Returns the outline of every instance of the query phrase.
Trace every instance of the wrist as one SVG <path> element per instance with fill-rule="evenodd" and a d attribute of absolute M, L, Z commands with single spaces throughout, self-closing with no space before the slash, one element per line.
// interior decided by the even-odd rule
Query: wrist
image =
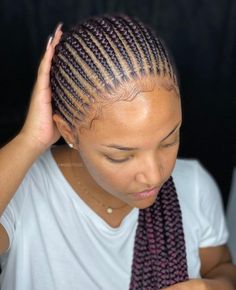
<path fill-rule="evenodd" d="M 221 278 L 209 279 L 208 280 L 212 286 L 214 283 L 214 289 L 225 290 L 236 290 L 232 283 L 228 279 L 224 278 L 219 277 Z"/>
<path fill-rule="evenodd" d="M 41 155 L 44 151 L 46 151 L 49 146 L 46 145 L 41 142 L 38 141 L 35 137 L 31 136 L 30 136 L 22 130 L 16 137 L 16 138 L 21 145 L 30 153 L 32 153 L 35 157 L 36 158 Z"/>

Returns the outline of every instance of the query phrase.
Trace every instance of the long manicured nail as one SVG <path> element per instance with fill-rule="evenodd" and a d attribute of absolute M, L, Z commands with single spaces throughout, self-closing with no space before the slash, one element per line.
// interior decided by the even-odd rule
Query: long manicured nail
<path fill-rule="evenodd" d="M 46 50 L 48 50 L 52 42 L 53 36 L 51 35 L 49 35 L 47 43 Z"/>
<path fill-rule="evenodd" d="M 58 25 L 57 25 L 53 35 L 54 37 L 56 35 L 57 31 L 61 30 L 61 29 L 63 25 L 63 23 L 61 22 L 59 22 Z"/>

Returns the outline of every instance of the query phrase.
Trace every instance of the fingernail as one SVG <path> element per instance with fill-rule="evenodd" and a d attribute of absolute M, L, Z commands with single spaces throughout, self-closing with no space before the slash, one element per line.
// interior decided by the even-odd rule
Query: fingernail
<path fill-rule="evenodd" d="M 63 24 L 62 22 L 59 22 L 57 25 L 55 30 L 53 36 L 55 36 L 56 32 L 60 30 L 62 28 Z"/>
<path fill-rule="evenodd" d="M 47 43 L 46 50 L 48 50 L 48 48 L 49 48 L 53 38 L 52 35 L 49 35 Z"/>

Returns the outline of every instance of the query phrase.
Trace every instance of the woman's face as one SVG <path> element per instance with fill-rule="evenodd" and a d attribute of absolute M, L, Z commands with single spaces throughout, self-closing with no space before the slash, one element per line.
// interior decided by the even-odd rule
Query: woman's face
<path fill-rule="evenodd" d="M 118 101 L 103 108 L 102 113 L 98 120 L 94 121 L 91 128 L 78 133 L 79 141 L 79 152 L 82 160 L 87 171 L 94 181 L 98 188 L 104 192 L 110 198 L 127 203 L 132 207 L 145 208 L 153 204 L 161 187 L 171 174 L 175 164 L 179 143 L 179 133 L 181 122 L 181 105 L 180 98 L 175 89 L 167 89 L 167 87 L 160 84 L 161 78 L 156 76 L 156 81 L 149 79 L 145 80 L 150 83 L 150 90 L 144 90 L 139 82 L 135 82 L 135 87 L 139 92 L 132 101 Z M 137 192 L 141 192 L 152 188 L 155 188 L 151 195 L 137 194 Z"/>

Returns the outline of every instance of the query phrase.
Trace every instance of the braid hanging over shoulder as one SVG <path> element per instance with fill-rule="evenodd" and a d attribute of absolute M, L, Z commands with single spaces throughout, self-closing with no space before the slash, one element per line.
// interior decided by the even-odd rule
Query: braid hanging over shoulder
<path fill-rule="evenodd" d="M 129 290 L 157 290 L 165 288 L 174 284 L 188 280 L 186 253 L 181 211 L 177 195 L 172 178 L 171 176 L 168 181 L 164 184 L 159 193 L 155 203 L 149 208 L 139 210 L 139 217 L 135 240 L 131 280 Z"/>

